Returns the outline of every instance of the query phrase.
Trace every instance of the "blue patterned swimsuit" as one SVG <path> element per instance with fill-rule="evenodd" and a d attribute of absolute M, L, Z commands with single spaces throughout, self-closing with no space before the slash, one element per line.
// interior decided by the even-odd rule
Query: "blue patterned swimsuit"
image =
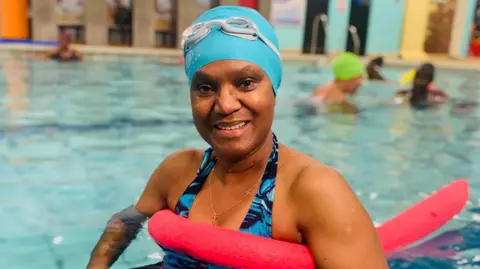
<path fill-rule="evenodd" d="M 272 216 L 272 211 L 278 159 L 278 143 L 275 135 L 273 133 L 273 148 L 263 175 L 259 189 L 255 196 L 247 214 L 240 227 L 239 231 L 269 238 L 273 237 L 271 228 Z M 205 153 L 196 177 L 193 182 L 189 185 L 181 197 L 180 197 L 175 209 L 176 214 L 187 218 L 191 207 L 196 196 L 198 194 L 215 164 L 216 160 L 211 158 L 213 149 L 209 148 Z M 212 265 L 198 260 L 192 257 L 164 248 L 165 254 L 162 268 L 169 269 L 188 269 L 192 268 L 201 269 L 219 269 L 228 267 Z"/>

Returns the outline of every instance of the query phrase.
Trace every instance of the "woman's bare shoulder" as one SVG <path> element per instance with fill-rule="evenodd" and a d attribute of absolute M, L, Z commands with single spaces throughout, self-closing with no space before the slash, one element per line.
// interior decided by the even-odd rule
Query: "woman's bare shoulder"
<path fill-rule="evenodd" d="M 151 185 L 156 187 L 154 188 L 161 192 L 162 196 L 167 197 L 173 187 L 177 185 L 183 185 L 182 183 L 185 179 L 190 177 L 195 174 L 202 159 L 202 151 L 195 149 L 184 149 L 175 152 L 167 156 L 156 168 L 152 174 L 147 185 L 147 189 Z"/>
<path fill-rule="evenodd" d="M 194 176 L 202 158 L 202 151 L 194 149 L 186 149 L 177 151 L 171 154 L 164 159 L 153 172 L 145 187 L 145 188 L 136 205 L 136 209 L 148 216 L 150 216 L 160 210 L 168 208 L 174 199 L 178 199 L 177 196 L 181 192 L 183 187 L 187 185 L 188 180 Z"/>
<path fill-rule="evenodd" d="M 162 177 L 175 178 L 180 177 L 187 173 L 195 172 L 198 168 L 202 160 L 203 156 L 203 151 L 198 149 L 183 149 L 175 152 L 166 157 L 160 164 L 155 171 L 162 175 Z"/>
<path fill-rule="evenodd" d="M 326 165 L 307 154 L 296 149 L 281 145 L 279 159 L 279 171 L 286 173 L 291 185 L 291 191 L 300 190 L 295 187 L 304 187 L 310 184 L 319 184 L 315 181 L 329 182 L 327 181 L 343 181 L 343 177 L 333 168 L 327 165 Z"/>
<path fill-rule="evenodd" d="M 307 169 L 311 169 L 313 166 L 317 169 L 334 170 L 307 154 L 299 150 L 284 145 L 280 145 L 279 152 L 279 166 L 280 172 L 283 168 L 287 168 L 289 175 L 292 180 L 296 179 L 302 173 Z"/>
<path fill-rule="evenodd" d="M 137 209 L 138 210 L 149 216 L 160 210 L 165 209 L 172 206 L 175 201 L 194 177 L 198 168 L 202 160 L 203 153 L 201 150 L 193 149 L 183 149 L 175 152 L 167 156 L 153 172 L 145 187 L 141 196 L 136 205 Z"/>

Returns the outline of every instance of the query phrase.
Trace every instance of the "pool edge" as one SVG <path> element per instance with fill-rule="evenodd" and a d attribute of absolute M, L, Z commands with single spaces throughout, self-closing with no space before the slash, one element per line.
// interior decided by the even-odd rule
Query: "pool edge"
<path fill-rule="evenodd" d="M 149 62 L 155 61 L 166 64 L 180 64 L 179 58 L 183 56 L 181 50 L 175 49 L 149 48 L 137 48 L 109 46 L 96 46 L 74 45 L 75 48 L 82 52 L 87 60 L 137 60 Z M 440 68 L 444 68 L 466 70 L 480 70 L 480 60 L 472 59 L 456 59 L 443 55 L 436 55 L 425 59 L 400 59 L 395 56 L 385 56 L 386 66 L 393 67 L 411 67 L 427 61 L 433 63 Z M 14 58 L 29 59 L 35 56 L 52 49 L 54 47 L 47 45 L 17 44 L 0 44 L 0 58 Z M 318 66 L 326 66 L 336 54 L 324 55 L 307 55 L 288 52 L 282 53 L 282 58 L 285 63 Z M 362 57 L 366 62 L 369 57 Z"/>

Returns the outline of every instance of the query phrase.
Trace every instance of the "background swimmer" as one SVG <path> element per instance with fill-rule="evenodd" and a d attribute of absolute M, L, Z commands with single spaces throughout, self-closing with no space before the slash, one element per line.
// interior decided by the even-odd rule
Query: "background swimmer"
<path fill-rule="evenodd" d="M 66 32 L 62 32 L 60 35 L 58 42 L 59 42 L 59 46 L 45 55 L 46 58 L 58 61 L 65 62 L 74 61 L 78 61 L 82 60 L 82 56 L 81 53 L 71 47 L 71 41 L 72 39 L 70 34 Z"/>
<path fill-rule="evenodd" d="M 364 77 L 365 69 L 364 64 L 358 56 L 350 52 L 346 52 L 334 59 L 332 63 L 332 69 L 335 79 L 327 84 L 322 85 L 315 89 L 312 95 L 314 103 L 321 104 L 327 106 L 328 112 L 358 113 L 358 110 L 354 104 L 348 100 L 348 96 L 353 96 L 362 85 Z"/>
<path fill-rule="evenodd" d="M 383 67 L 384 63 L 384 59 L 381 55 L 380 57 L 373 58 L 367 65 L 366 69 L 368 77 L 369 80 L 386 81 L 386 79 L 381 75 L 380 70 Z"/>
<path fill-rule="evenodd" d="M 435 76 L 435 68 L 433 64 L 429 63 L 425 63 L 420 66 L 417 70 L 413 81 L 412 88 L 407 90 L 401 90 L 396 93 L 396 103 L 404 103 L 407 99 L 409 103 L 413 108 L 424 109 L 434 105 L 445 103 L 449 99 L 448 95 L 444 92 L 438 89 L 433 89 L 432 87 Z"/>

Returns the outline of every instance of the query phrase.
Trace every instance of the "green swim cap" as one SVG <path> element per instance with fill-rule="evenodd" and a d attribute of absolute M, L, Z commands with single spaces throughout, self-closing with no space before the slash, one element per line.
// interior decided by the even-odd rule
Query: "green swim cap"
<path fill-rule="evenodd" d="M 332 63 L 332 67 L 335 79 L 340 80 L 347 80 L 356 78 L 364 75 L 365 71 L 365 66 L 361 59 L 355 54 L 350 52 L 346 52 L 339 56 L 334 59 Z"/>

